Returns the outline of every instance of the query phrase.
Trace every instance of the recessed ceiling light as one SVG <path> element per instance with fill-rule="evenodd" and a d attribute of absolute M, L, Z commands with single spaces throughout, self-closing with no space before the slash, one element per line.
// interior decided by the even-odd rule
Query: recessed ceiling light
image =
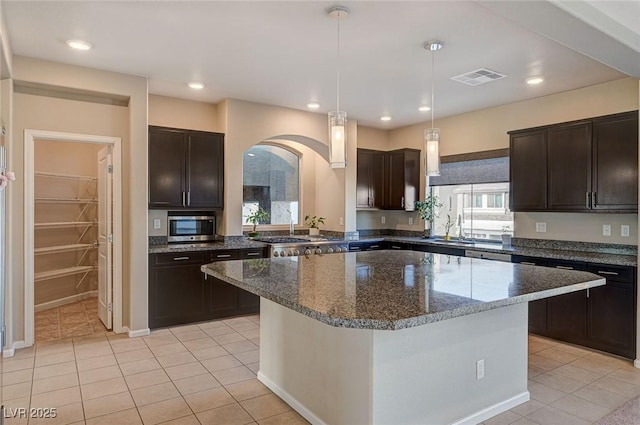
<path fill-rule="evenodd" d="M 545 80 L 541 77 L 534 77 L 526 79 L 526 83 L 530 85 L 536 85 L 541 83 Z"/>
<path fill-rule="evenodd" d="M 424 112 L 429 111 L 432 109 L 428 106 L 424 105 L 422 106 L 418 107 L 419 111 Z"/>
<path fill-rule="evenodd" d="M 381 116 L 380 119 L 382 121 L 390 121 L 392 119 L 391 116 L 385 115 L 383 116 Z"/>
<path fill-rule="evenodd" d="M 320 107 L 319 103 L 313 102 L 311 102 L 307 104 L 307 108 L 310 109 L 314 109 L 314 110 L 319 108 Z"/>
<path fill-rule="evenodd" d="M 246 154 L 250 157 L 254 157 L 256 155 L 252 153 L 248 153 Z"/>
<path fill-rule="evenodd" d="M 65 43 L 70 47 L 77 50 L 89 50 L 93 47 L 91 44 L 85 41 L 81 40 L 69 40 Z"/>
<path fill-rule="evenodd" d="M 199 82 L 189 82 L 188 85 L 191 89 L 198 90 L 202 89 L 204 88 L 204 84 Z"/>

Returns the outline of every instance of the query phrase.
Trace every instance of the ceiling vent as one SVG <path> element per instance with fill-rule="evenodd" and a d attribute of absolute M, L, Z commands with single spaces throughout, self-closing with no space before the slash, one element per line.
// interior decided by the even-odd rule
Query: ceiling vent
<path fill-rule="evenodd" d="M 506 75 L 485 68 L 481 68 L 476 70 L 463 74 L 453 77 L 451 79 L 471 86 L 475 86 L 494 81 L 501 79 L 506 77 Z"/>

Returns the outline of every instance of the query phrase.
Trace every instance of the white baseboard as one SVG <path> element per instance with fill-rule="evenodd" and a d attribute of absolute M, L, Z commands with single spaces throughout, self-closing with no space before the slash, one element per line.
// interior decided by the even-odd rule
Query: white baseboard
<path fill-rule="evenodd" d="M 472 414 L 451 424 L 453 425 L 475 425 L 506 411 L 512 408 L 530 400 L 530 393 L 526 391 L 513 397 L 488 407 Z"/>
<path fill-rule="evenodd" d="M 150 335 L 150 329 L 148 328 L 144 329 L 136 330 L 128 330 L 128 336 L 131 338 L 145 336 Z"/>
<path fill-rule="evenodd" d="M 526 391 L 513 397 L 488 407 L 453 423 L 452 425 L 475 425 L 530 400 L 530 393 Z M 288 404 L 296 411 L 313 425 L 328 425 L 310 411 L 295 398 L 275 384 L 267 377 L 258 370 L 257 379 L 261 382 Z"/>
<path fill-rule="evenodd" d="M 636 359 L 635 361 L 634 359 L 634 366 L 635 368 L 639 368 L 640 370 L 640 359 Z"/>
<path fill-rule="evenodd" d="M 98 290 L 93 290 L 63 298 L 44 303 L 39 304 L 34 306 L 34 311 L 36 312 L 45 310 L 57 307 L 78 301 L 89 298 L 98 296 Z"/>
<path fill-rule="evenodd" d="M 5 358 L 12 357 L 15 355 L 15 351 L 18 349 L 25 348 L 26 346 L 25 341 L 16 341 L 10 346 L 12 347 L 5 350 L 3 350 L 3 357 Z"/>
<path fill-rule="evenodd" d="M 297 412 L 313 425 L 328 425 L 325 423 L 290 394 L 279 387 L 263 374 L 259 370 L 256 377 L 260 381 L 288 404 Z"/>

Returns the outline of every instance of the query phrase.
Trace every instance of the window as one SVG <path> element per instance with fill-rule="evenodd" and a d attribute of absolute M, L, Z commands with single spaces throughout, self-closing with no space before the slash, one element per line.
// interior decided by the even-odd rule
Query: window
<path fill-rule="evenodd" d="M 435 186 L 430 187 L 431 192 L 438 197 L 443 206 L 439 212 L 439 216 L 434 222 L 433 235 L 444 235 L 448 215 L 451 219 L 453 226 L 448 234 L 454 238 L 460 236 L 469 239 L 494 240 L 499 241 L 502 234 L 513 235 L 513 214 L 509 209 L 508 201 L 509 185 L 508 181 L 500 183 L 484 183 L 457 185 Z"/>
<path fill-rule="evenodd" d="M 292 220 L 295 225 L 299 223 L 299 189 L 300 185 L 299 170 L 300 159 L 298 155 L 282 147 L 271 145 L 255 145 L 246 151 L 243 159 L 243 206 L 242 211 L 243 225 L 251 225 L 245 218 L 261 206 L 269 213 L 270 222 L 261 224 L 284 225 L 289 225 Z"/>

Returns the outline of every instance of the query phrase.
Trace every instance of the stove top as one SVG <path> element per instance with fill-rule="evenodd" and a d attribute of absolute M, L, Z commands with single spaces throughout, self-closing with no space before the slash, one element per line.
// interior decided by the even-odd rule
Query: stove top
<path fill-rule="evenodd" d="M 279 257 L 305 255 L 318 254 L 316 255 L 345 252 L 348 252 L 348 242 L 341 238 L 317 236 L 300 237 L 292 236 L 275 236 L 260 238 L 254 240 L 270 244 L 270 248 L 269 252 L 271 257 Z"/>
<path fill-rule="evenodd" d="M 263 238 L 253 239 L 260 242 L 272 244 L 292 243 L 305 242 L 311 241 L 309 238 L 289 237 L 267 237 Z"/>

